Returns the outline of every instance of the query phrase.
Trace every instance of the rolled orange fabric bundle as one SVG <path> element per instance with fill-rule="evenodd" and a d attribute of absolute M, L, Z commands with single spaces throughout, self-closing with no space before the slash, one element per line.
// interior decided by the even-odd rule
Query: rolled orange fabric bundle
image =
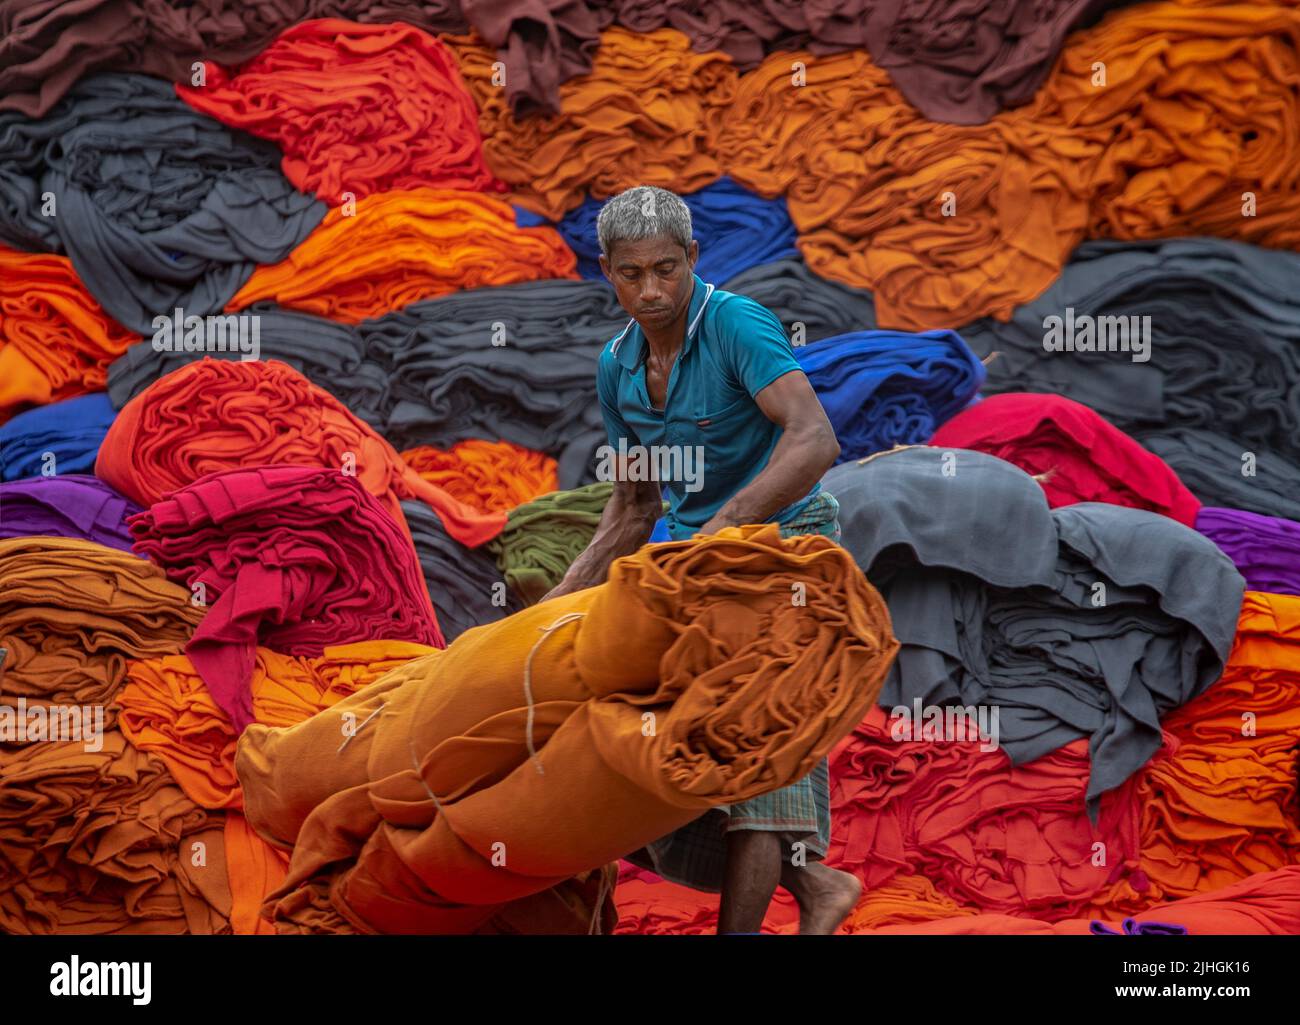
<path fill-rule="evenodd" d="M 127 681 L 117 696 L 120 728 L 132 745 L 161 759 L 190 799 L 201 807 L 214 810 L 242 808 L 243 798 L 235 772 L 234 756 L 239 733 L 213 697 L 187 655 L 132 660 L 127 667 Z M 297 724 L 359 690 L 399 665 L 437 650 L 426 645 L 396 640 L 379 640 L 327 647 L 319 658 L 284 655 L 259 646 L 250 684 L 254 721 L 268 726 L 285 727 Z"/>
<path fill-rule="evenodd" d="M 556 278 L 576 279 L 576 257 L 555 229 L 548 227 L 518 228 L 511 204 L 484 194 L 448 189 L 417 188 L 379 193 L 357 201 L 354 212 L 347 205 L 331 209 L 318 227 L 279 264 L 260 266 L 226 305 L 227 312 L 238 311 L 259 300 L 273 300 L 281 306 L 352 324 L 401 309 L 417 301 L 468 289 Z"/>
<path fill-rule="evenodd" d="M 276 899 L 285 899 L 323 873 L 333 907 L 361 932 L 464 932 L 481 927 L 502 906 L 596 868 L 693 819 L 707 808 L 775 790 L 805 775 L 872 705 L 897 649 L 884 603 L 844 550 L 820 535 L 783 540 L 774 525 L 730 529 L 694 540 L 649 546 L 614 563 L 606 584 L 555 599 L 463 635 L 446 650 L 409 663 L 318 716 L 286 731 L 251 725 L 240 741 L 236 762 L 249 821 L 268 840 L 295 847 L 290 873 Z M 340 723 L 345 712 L 367 725 L 341 744 Z"/>
<path fill-rule="evenodd" d="M 713 144 L 736 89 L 737 72 L 729 57 L 719 52 L 695 53 L 685 34 L 668 28 L 639 34 L 616 26 L 603 33 L 590 72 L 560 85 L 560 114 L 514 118 L 496 67 L 499 55 L 475 36 L 440 36 L 456 52 L 464 78 L 478 106 L 489 168 L 514 187 L 517 203 L 554 221 L 579 205 L 588 193 L 601 200 L 636 184 L 656 185 L 680 192 L 692 192 L 718 179 L 723 172 Z"/>
<path fill-rule="evenodd" d="M 204 358 L 161 377 L 123 407 L 100 446 L 94 474 L 140 505 L 147 506 L 209 473 L 237 467 L 289 464 L 332 468 L 355 477 L 364 488 L 379 499 L 404 531 L 411 536 L 399 503 L 409 497 L 426 503 L 438 513 L 450 535 L 473 548 L 495 537 L 505 525 L 505 514 L 473 510 L 423 479 L 401 459 L 391 445 L 335 398 L 287 365 L 276 361 L 232 361 Z"/>
<path fill-rule="evenodd" d="M 425 186 L 503 193 L 508 187 L 488 171 L 483 156 L 476 109 L 458 71 L 455 56 L 437 38 L 409 24 L 360 24 L 334 18 L 306 20 L 288 28 L 254 58 L 228 71 L 209 61 L 205 66 L 206 82 L 201 86 L 177 85 L 177 93 L 198 111 L 277 144 L 285 155 L 280 169 L 297 188 L 336 206 L 348 195 L 359 199 L 374 193 Z"/>
<path fill-rule="evenodd" d="M 109 317 L 85 289 L 67 257 L 55 255 L 22 253 L 0 245 L 0 424 L 26 408 L 105 389 L 109 364 L 140 338 Z"/>
<path fill-rule="evenodd" d="M 401 456 L 422 478 L 468 506 L 483 512 L 505 512 L 559 488 L 556 460 L 542 453 L 505 441 L 472 439 L 456 443 L 446 450 L 430 446 L 419 446 L 403 451 Z"/>
<path fill-rule="evenodd" d="M 1174 711 L 1161 724 L 1177 745 L 1153 759 L 1138 776 L 1136 793 L 1141 815 L 1141 866 L 1151 880 L 1151 896 L 1165 900 L 1215 891 L 1251 874 L 1266 872 L 1294 862 L 1300 843 L 1300 825 L 1295 812 L 1297 796 L 1297 747 L 1300 743 L 1300 597 L 1246 591 L 1233 648 L 1221 679 L 1192 701 Z"/>
<path fill-rule="evenodd" d="M 112 726 L 116 713 L 111 701 L 122 684 L 128 659 L 179 654 L 203 617 L 204 609 L 192 605 L 190 591 L 168 580 L 160 568 L 129 553 L 81 539 L 35 536 L 0 541 L 0 648 L 8 649 L 3 661 L 3 700 L 24 699 L 29 706 L 69 705 L 101 708 L 104 726 Z"/>

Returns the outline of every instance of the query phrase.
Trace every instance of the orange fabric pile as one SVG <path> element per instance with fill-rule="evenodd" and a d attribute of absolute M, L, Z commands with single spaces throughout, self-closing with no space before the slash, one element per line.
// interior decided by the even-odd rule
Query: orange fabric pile
<path fill-rule="evenodd" d="M 1235 644 L 1222 678 L 1200 696 L 1172 713 L 1161 725 L 1177 744 L 1152 760 L 1137 777 L 1136 799 L 1141 810 L 1142 866 L 1153 886 L 1148 899 L 1168 900 L 1219 890 L 1252 873 L 1266 872 L 1300 861 L 1300 817 L 1297 813 L 1297 753 L 1300 748 L 1300 597 L 1248 591 L 1244 597 Z"/>
<path fill-rule="evenodd" d="M 1225 888 L 1152 907 L 1132 916 L 1139 923 L 1155 923 L 1183 926 L 1189 935 L 1300 935 L 1300 865 L 1289 865 L 1276 870 L 1251 876 Z M 1112 916 L 1074 919 L 1053 923 L 1002 915 L 959 916 L 925 924 L 897 925 L 863 930 L 874 935 L 920 934 L 929 935 L 991 935 L 1005 934 L 1072 935 L 1091 934 L 1092 921 L 1100 921 L 1114 932 L 1123 932 L 1123 925 Z"/>
<path fill-rule="evenodd" d="M 276 361 L 229 361 L 206 358 L 161 377 L 124 406 L 101 445 L 95 467 L 96 476 L 140 505 L 151 505 L 173 490 L 189 485 L 206 474 L 236 467 L 290 464 L 331 468 L 352 476 L 383 505 L 410 536 L 399 502 L 412 497 L 433 507 L 452 536 L 472 548 L 496 536 L 505 524 L 505 514 L 480 512 L 466 506 L 423 479 L 401 459 L 391 445 L 335 398 L 287 365 Z"/>
<path fill-rule="evenodd" d="M 463 635 L 444 651 L 411 662 L 305 723 L 283 731 L 251 725 L 239 742 L 237 768 L 249 821 L 266 839 L 294 848 L 289 876 L 271 902 L 277 919 L 294 913 L 325 887 L 331 907 L 360 932 L 464 932 L 479 928 L 500 908 L 595 869 L 697 817 L 705 808 L 770 792 L 806 774 L 873 704 L 897 648 L 884 604 L 845 551 L 819 535 L 782 540 L 775 525 L 729 529 L 702 539 L 649 546 L 615 563 L 605 584 L 541 604 Z M 368 724 L 341 745 L 338 718 L 349 711 Z M 797 583 L 807 604 L 791 601 Z"/>
<path fill-rule="evenodd" d="M 559 488 L 556 460 L 544 454 L 509 442 L 472 439 L 456 443 L 446 450 L 430 446 L 419 446 L 402 452 L 401 456 L 423 479 L 468 506 L 483 512 L 505 512 Z"/>
<path fill-rule="evenodd" d="M 140 338 L 111 319 L 87 292 L 67 257 L 52 255 L 32 255 L 0 246 L 0 424 L 32 405 L 45 404 L 106 388 L 108 365 Z"/>
<path fill-rule="evenodd" d="M 318 227 L 279 264 L 259 266 L 225 307 L 231 313 L 263 300 L 349 324 L 401 309 L 415 302 L 468 289 L 558 278 L 576 279 L 576 257 L 555 229 L 547 227 L 518 228 L 510 203 L 484 194 L 450 189 L 417 188 L 379 193 L 358 201 L 352 214 L 346 205 L 331 209 Z"/>
<path fill-rule="evenodd" d="M 476 108 L 461 79 L 452 53 L 432 35 L 406 24 L 365 25 L 329 18 L 302 22 L 289 28 L 253 59 L 229 72 L 208 61 L 204 86 L 177 85 L 177 93 L 197 111 L 276 143 L 285 154 L 280 169 L 297 188 L 336 206 L 350 192 L 355 199 L 384 191 L 422 186 L 504 192 L 507 186 L 492 176 L 484 162 Z"/>
<path fill-rule="evenodd" d="M 159 569 L 132 555 L 87 541 L 44 536 L 0 541 L 0 648 L 8 649 L 0 682 L 7 726 L 0 738 L 0 931 L 15 933 L 167 933 L 224 931 L 230 903 L 220 828 L 177 787 L 162 762 L 130 746 L 114 724 L 112 701 L 122 683 L 128 659 L 179 652 L 203 613 L 189 605 L 189 592 L 167 581 Z M 37 736 L 32 708 L 40 708 L 46 726 Z M 197 859 L 190 846 L 197 841 L 214 857 Z"/>
<path fill-rule="evenodd" d="M 581 204 L 588 193 L 600 200 L 636 184 L 655 185 L 681 192 L 691 192 L 715 181 L 723 172 L 716 153 L 716 138 L 736 90 L 737 72 L 729 57 L 719 52 L 694 53 L 687 36 L 670 28 L 639 34 L 616 26 L 603 33 L 589 74 L 571 79 L 560 86 L 561 108 L 558 114 L 515 119 L 507 101 L 507 93 L 494 68 L 498 55 L 475 37 L 441 36 L 458 55 L 461 72 L 478 106 L 489 168 L 513 187 L 518 204 L 555 221 Z"/>
<path fill-rule="evenodd" d="M 190 799 L 205 809 L 240 809 L 243 801 L 233 763 L 238 734 L 185 655 L 134 660 L 127 668 L 127 682 L 118 695 L 121 731 L 132 744 L 162 760 Z M 286 655 L 259 647 L 251 681 L 253 711 L 256 722 L 273 727 L 292 726 L 347 697 L 394 668 L 438 649 L 403 641 L 380 640 L 328 647 L 316 658 Z"/>

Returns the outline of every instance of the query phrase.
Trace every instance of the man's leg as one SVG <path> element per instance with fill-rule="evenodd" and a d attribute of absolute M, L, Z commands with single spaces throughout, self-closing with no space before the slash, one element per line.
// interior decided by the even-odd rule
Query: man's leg
<path fill-rule="evenodd" d="M 862 884 L 858 878 L 849 873 L 829 867 L 820 862 L 811 862 L 799 868 L 783 862 L 780 877 L 782 886 L 794 896 L 800 909 L 799 934 L 828 935 L 834 933 L 856 904 L 862 892 Z"/>
<path fill-rule="evenodd" d="M 771 831 L 740 829 L 726 833 L 726 859 L 718 922 L 718 934 L 758 932 L 780 879 L 782 870 L 782 844 L 780 834 Z"/>

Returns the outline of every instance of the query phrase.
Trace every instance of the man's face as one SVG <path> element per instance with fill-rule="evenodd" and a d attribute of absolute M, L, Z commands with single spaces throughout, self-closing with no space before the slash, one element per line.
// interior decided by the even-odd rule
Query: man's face
<path fill-rule="evenodd" d="M 690 301 L 693 284 L 693 270 L 698 254 L 698 243 L 692 239 L 688 251 L 664 235 L 636 241 L 620 241 L 613 246 L 610 255 L 600 254 L 600 267 L 614 287 L 620 304 L 644 329 L 661 330 L 682 317 Z"/>

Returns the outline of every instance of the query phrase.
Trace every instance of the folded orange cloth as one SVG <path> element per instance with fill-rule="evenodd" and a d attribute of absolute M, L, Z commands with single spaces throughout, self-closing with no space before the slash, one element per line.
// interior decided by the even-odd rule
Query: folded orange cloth
<path fill-rule="evenodd" d="M 1300 744 L 1300 597 L 1246 591 L 1233 648 L 1222 678 L 1197 698 L 1171 713 L 1161 724 L 1177 745 L 1157 756 L 1138 774 L 1136 791 L 1141 817 L 1141 865 L 1151 881 L 1151 898 L 1166 900 L 1215 891 L 1247 876 L 1295 863 L 1300 845 L 1300 821 L 1297 817 L 1297 749 Z"/>
<path fill-rule="evenodd" d="M 380 192 L 422 186 L 503 192 L 508 188 L 485 167 L 475 105 L 461 79 L 453 53 L 432 35 L 408 24 L 361 24 L 327 17 L 301 22 L 288 28 L 254 58 L 228 71 L 209 61 L 205 66 L 206 82 L 200 86 L 177 85 L 177 93 L 194 108 L 226 124 L 274 142 L 283 150 L 282 172 L 300 191 L 313 193 L 332 205 Z"/>
<path fill-rule="evenodd" d="M 131 743 L 161 759 L 190 799 L 204 809 L 240 809 L 243 802 L 234 763 L 238 732 L 217 703 L 186 655 L 133 660 L 127 666 L 127 682 L 118 695 L 120 729 Z M 402 641 L 378 640 L 328 647 L 320 657 L 297 657 L 258 647 L 250 685 L 255 722 L 277 727 L 293 726 L 350 695 L 399 665 L 437 650 L 428 646 Z"/>
<path fill-rule="evenodd" d="M 260 266 L 226 305 L 227 312 L 238 311 L 259 300 L 273 300 L 280 305 L 351 324 L 401 309 L 412 303 L 468 289 L 548 279 L 576 279 L 576 257 L 555 229 L 548 227 L 518 228 L 510 203 L 479 193 L 448 189 L 416 188 L 379 193 L 357 201 L 354 213 L 347 205 L 331 209 L 317 228 L 279 264 Z"/>
<path fill-rule="evenodd" d="M 36 536 L 0 540 L 0 648 L 5 649 L 2 700 L 11 704 L 21 697 L 31 706 L 68 705 L 102 707 L 104 726 L 112 726 L 116 713 L 111 701 L 124 680 L 128 659 L 179 654 L 202 618 L 204 609 L 192 606 L 190 591 L 168 580 L 160 568 L 127 552 L 79 539 Z"/>
<path fill-rule="evenodd" d="M 713 143 L 735 92 L 737 72 L 729 57 L 719 52 L 695 53 L 687 36 L 669 28 L 639 34 L 617 26 L 603 33 L 590 72 L 560 85 L 561 113 L 515 119 L 499 76 L 498 54 L 475 36 L 440 36 L 457 53 L 462 74 L 477 104 L 489 168 L 514 187 L 517 203 L 554 221 L 581 204 L 588 192 L 600 200 L 636 184 L 656 185 L 682 192 L 692 192 L 718 179 L 723 172 Z"/>
<path fill-rule="evenodd" d="M 1154 906 L 1132 916 L 1139 923 L 1155 923 L 1183 926 L 1189 935 L 1295 935 L 1300 933 L 1300 865 L 1291 864 L 1277 870 L 1251 875 L 1232 885 L 1217 890 Z M 1002 934 L 1073 935 L 1090 934 L 1095 918 L 1079 918 L 1053 923 L 1002 915 L 980 915 L 955 917 L 926 923 L 895 925 L 864 930 L 871 935 L 923 934 L 928 935 L 979 935 Z M 1123 932 L 1123 924 L 1108 915 L 1100 920 L 1113 932 Z"/>
<path fill-rule="evenodd" d="M 281 730 L 251 725 L 240 740 L 236 762 L 249 820 L 266 839 L 295 847 L 291 869 L 272 913 L 290 914 L 302 886 L 327 885 L 332 907 L 361 932 L 466 932 L 481 927 L 501 906 L 589 872 L 693 819 L 707 808 L 779 789 L 806 774 L 872 705 L 897 649 L 884 603 L 844 550 L 820 535 L 783 540 L 775 525 L 729 529 L 700 539 L 649 546 L 613 564 L 607 583 L 547 602 L 462 635 L 445 650 L 409 663 L 301 725 Z M 364 726 L 340 742 L 340 727 L 347 713 Z"/>
<path fill-rule="evenodd" d="M 235 467 L 290 464 L 331 468 L 355 477 L 364 488 L 381 500 L 396 522 L 410 535 L 399 502 L 414 497 L 434 508 L 453 537 L 472 548 L 498 535 L 505 524 L 505 514 L 473 510 L 423 479 L 401 459 L 391 445 L 335 398 L 287 365 L 276 361 L 232 361 L 204 358 L 161 377 L 123 407 L 101 445 L 94 474 L 137 503 L 146 506 L 210 473 Z"/>
<path fill-rule="evenodd" d="M 231 931 L 239 935 L 273 935 L 276 930 L 270 921 L 262 917 L 260 913 L 265 897 L 282 883 L 287 871 L 289 859 L 285 852 L 267 843 L 254 832 L 242 814 L 232 810 L 225 815 L 224 832 L 226 866 L 231 899 L 230 921 Z"/>
<path fill-rule="evenodd" d="M 111 319 L 86 291 L 68 258 L 55 255 L 22 253 L 0 245 L 0 424 L 32 405 L 49 403 L 105 389 L 109 364 L 140 338 Z"/>
<path fill-rule="evenodd" d="M 455 443 L 448 451 L 425 445 L 402 451 L 401 456 L 422 478 L 468 506 L 483 512 L 505 512 L 559 488 L 556 460 L 544 454 L 509 442 L 473 439 Z"/>

